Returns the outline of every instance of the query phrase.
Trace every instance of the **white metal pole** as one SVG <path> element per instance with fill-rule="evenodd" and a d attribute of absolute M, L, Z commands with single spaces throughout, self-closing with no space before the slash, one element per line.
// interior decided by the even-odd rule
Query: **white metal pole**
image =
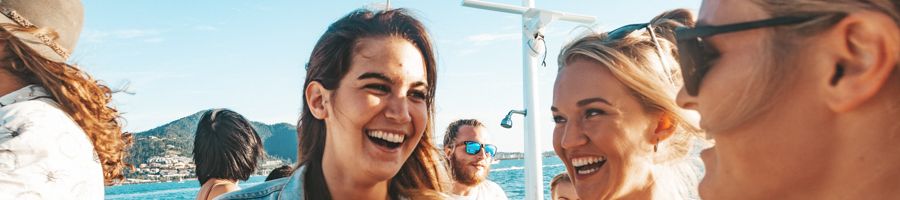
<path fill-rule="evenodd" d="M 540 149 L 540 138 L 535 135 L 540 126 L 536 119 L 542 113 L 537 108 L 538 100 L 535 95 L 539 93 L 536 86 L 537 78 L 537 65 L 538 54 L 532 51 L 531 45 L 537 45 L 537 41 L 533 41 L 535 32 L 540 32 L 542 27 L 530 27 L 534 29 L 530 31 L 528 25 L 530 20 L 527 15 L 522 15 L 522 22 L 523 26 L 522 33 L 523 40 L 522 44 L 523 54 L 523 98 L 526 109 L 525 122 L 525 187 L 526 194 L 524 199 L 531 200 L 542 200 L 543 196 L 542 163 Z M 534 0 L 523 0 L 523 6 L 529 9 L 534 8 Z"/>
<path fill-rule="evenodd" d="M 463 6 L 522 15 L 523 83 L 523 99 L 525 106 L 525 181 L 525 188 L 526 192 L 525 199 L 530 200 L 543 200 L 543 186 L 542 155 L 540 151 L 541 142 L 537 132 L 541 127 L 536 118 L 543 113 L 538 106 L 539 102 L 537 96 L 537 65 L 540 54 L 546 53 L 543 48 L 537 47 L 539 41 L 535 40 L 535 34 L 542 32 L 544 26 L 554 20 L 561 20 L 582 23 L 592 23 L 596 18 L 589 16 L 553 11 L 534 8 L 534 0 L 523 0 L 523 7 L 475 0 L 463 0 Z"/>

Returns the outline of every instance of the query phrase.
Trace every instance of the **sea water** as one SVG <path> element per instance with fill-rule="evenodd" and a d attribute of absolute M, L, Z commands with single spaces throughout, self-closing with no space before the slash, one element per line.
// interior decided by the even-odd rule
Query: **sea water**
<path fill-rule="evenodd" d="M 155 183 L 135 184 L 105 187 L 106 199 L 195 199 L 196 195 L 200 188 L 200 186 L 197 180 L 187 180 L 180 182 L 171 182 Z M 489 175 L 489 179 L 498 184 L 503 188 L 510 199 L 524 199 L 525 193 L 524 160 L 503 160 L 498 163 L 491 166 L 491 170 Z M 543 159 L 543 173 L 544 199 L 550 199 L 549 182 L 554 176 L 564 171 L 565 168 L 559 158 L 555 157 L 547 157 Z M 255 176 L 247 180 L 239 183 L 241 188 L 246 188 L 260 183 L 265 180 L 265 176 Z"/>

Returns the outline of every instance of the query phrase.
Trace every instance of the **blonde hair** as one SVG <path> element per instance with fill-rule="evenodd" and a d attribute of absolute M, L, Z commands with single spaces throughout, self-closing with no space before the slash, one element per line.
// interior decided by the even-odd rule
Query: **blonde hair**
<path fill-rule="evenodd" d="M 848 13 L 865 10 L 870 11 L 879 12 L 886 15 L 894 20 L 896 26 L 900 27 L 900 2 L 893 0 L 755 0 L 755 3 L 760 6 L 773 17 L 792 15 L 797 15 L 823 13 Z M 796 26 L 778 27 L 774 28 L 774 33 L 778 33 L 778 37 L 774 37 L 773 43 L 773 47 L 777 46 L 779 48 L 771 48 L 774 56 L 779 57 L 788 57 L 790 49 L 799 47 L 796 42 L 803 42 L 802 38 L 808 38 L 809 35 L 813 35 L 824 30 L 838 22 L 835 18 L 823 18 L 825 19 L 816 20 Z"/>
<path fill-rule="evenodd" d="M 591 33 L 571 43 L 564 48 L 558 58 L 560 70 L 564 68 L 570 62 L 577 59 L 588 59 L 598 63 L 608 68 L 614 77 L 618 79 L 640 103 L 646 113 L 663 113 L 672 117 L 675 130 L 672 137 L 664 141 L 668 146 L 668 153 L 659 153 L 655 159 L 663 161 L 671 161 L 686 157 L 691 148 L 694 141 L 705 137 L 704 133 L 698 129 L 685 113 L 675 102 L 676 96 L 682 85 L 680 70 L 677 64 L 677 52 L 674 42 L 674 29 L 678 26 L 693 26 L 694 22 L 693 14 L 684 8 L 666 12 L 654 18 L 649 24 L 656 36 L 656 42 L 649 31 L 639 30 L 630 33 L 623 38 L 610 38 L 608 33 Z"/>
<path fill-rule="evenodd" d="M 551 179 L 550 184 L 550 188 L 551 192 L 555 193 L 557 191 L 557 187 L 559 183 L 563 182 L 567 182 L 571 184 L 572 182 L 566 171 L 563 171 Z"/>
<path fill-rule="evenodd" d="M 768 58 L 760 58 L 763 67 L 754 67 L 749 75 L 749 80 L 740 93 L 742 97 L 735 103 L 736 109 L 730 116 L 735 119 L 723 120 L 720 126 L 725 127 L 737 125 L 742 121 L 748 120 L 769 110 L 775 104 L 765 103 L 767 99 L 771 99 L 784 94 L 785 85 L 792 84 L 795 79 L 789 78 L 792 74 L 798 73 L 801 68 L 790 66 L 789 61 L 796 57 L 793 53 L 798 48 L 805 48 L 806 38 L 823 31 L 839 21 L 834 17 L 815 20 L 797 25 L 774 27 L 770 29 L 764 29 L 772 38 L 767 44 L 768 48 L 762 50 Z M 895 23 L 900 27 L 900 4 L 895 0 L 754 0 L 754 2 L 773 17 L 826 13 L 847 13 L 864 10 L 880 12 L 894 19 Z M 894 76 L 900 75 L 900 70 L 894 70 Z"/>
<path fill-rule="evenodd" d="M 756 4 L 760 6 L 772 16 L 780 16 L 801 14 L 810 13 L 835 12 L 852 12 L 862 10 L 866 10 L 880 12 L 892 18 L 899 27 L 900 25 L 900 2 L 893 0 L 754 0 Z"/>
<path fill-rule="evenodd" d="M 117 110 L 109 106 L 112 92 L 108 87 L 100 83 L 74 65 L 51 61 L 42 57 L 23 42 L 9 32 L 0 30 L 0 42 L 3 42 L 3 56 L 0 60 L 0 66 L 25 82 L 31 84 L 37 84 L 43 87 L 53 96 L 53 100 L 59 104 L 60 108 L 80 126 L 93 144 L 94 150 L 97 154 L 102 168 L 105 183 L 110 184 L 117 180 L 123 180 L 122 169 L 129 165 L 124 160 L 127 154 L 125 149 L 131 144 L 131 134 L 123 134 L 118 120 L 120 116 Z M 52 30 L 29 27 L 24 27 L 14 24 L 1 24 L 8 30 L 33 33 L 40 32 L 44 33 L 51 32 L 53 36 L 57 35 Z"/>

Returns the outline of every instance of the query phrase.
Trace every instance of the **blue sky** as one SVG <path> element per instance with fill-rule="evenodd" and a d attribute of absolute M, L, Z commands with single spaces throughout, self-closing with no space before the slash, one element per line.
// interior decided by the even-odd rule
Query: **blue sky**
<path fill-rule="evenodd" d="M 257 1 L 85 0 L 85 26 L 72 60 L 98 79 L 114 87 L 128 86 L 133 95 L 121 93 L 114 95 L 114 105 L 124 113 L 126 131 L 144 131 L 207 108 L 231 108 L 252 120 L 266 123 L 295 122 L 300 114 L 302 84 L 305 74 L 303 68 L 316 41 L 329 24 L 353 10 L 384 1 L 317 1 L 308 4 L 301 1 L 273 0 Z M 513 129 L 501 129 L 499 122 L 509 109 L 522 109 L 522 77 L 521 17 L 516 15 L 463 7 L 460 0 L 423 1 L 393 0 L 391 6 L 409 8 L 424 22 L 435 40 L 438 56 L 438 83 L 436 106 L 436 136 L 441 137 L 445 127 L 452 119 L 475 118 L 484 121 L 501 151 L 523 151 L 523 118 L 517 115 Z M 597 16 L 598 21 L 590 27 L 602 31 L 633 23 L 646 22 L 663 11 L 676 8 L 688 8 L 696 11 L 701 0 L 558 1 L 536 0 L 535 5 L 540 8 Z M 539 106 L 547 112 L 552 99 L 552 87 L 557 68 L 556 59 L 560 48 L 586 30 L 573 23 L 557 21 L 550 24 L 545 33 L 548 44 L 547 66 L 538 68 Z M 551 150 L 552 124 L 550 113 L 537 113 L 542 127 L 538 132 L 542 139 L 542 151 Z M 521 1 L 491 0 L 491 2 L 521 5 Z"/>

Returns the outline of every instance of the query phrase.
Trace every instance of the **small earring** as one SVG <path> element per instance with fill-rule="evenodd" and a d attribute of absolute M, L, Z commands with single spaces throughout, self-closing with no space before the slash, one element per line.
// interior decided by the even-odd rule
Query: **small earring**
<path fill-rule="evenodd" d="M 658 149 L 659 138 L 656 138 L 656 144 L 654 144 L 654 153 L 656 153 Z"/>

